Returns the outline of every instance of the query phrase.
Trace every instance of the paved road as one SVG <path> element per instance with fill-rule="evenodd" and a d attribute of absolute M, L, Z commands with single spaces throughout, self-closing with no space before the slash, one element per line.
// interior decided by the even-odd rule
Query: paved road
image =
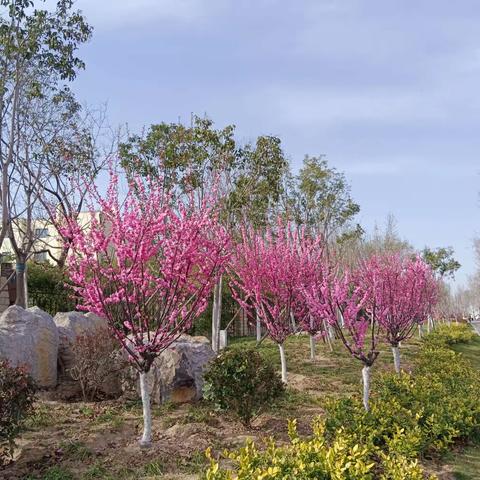
<path fill-rule="evenodd" d="M 480 321 L 473 321 L 471 322 L 470 322 L 475 331 L 480 335 Z"/>

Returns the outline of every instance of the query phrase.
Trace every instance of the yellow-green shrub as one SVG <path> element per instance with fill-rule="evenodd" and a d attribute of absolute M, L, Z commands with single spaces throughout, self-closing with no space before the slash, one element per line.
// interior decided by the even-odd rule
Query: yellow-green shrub
<path fill-rule="evenodd" d="M 463 323 L 453 323 L 451 324 L 438 324 L 433 331 L 426 335 L 423 340 L 425 344 L 448 346 L 449 345 L 453 345 L 459 343 L 468 343 L 474 338 L 475 334 L 470 325 Z"/>
<path fill-rule="evenodd" d="M 417 461 L 409 459 L 400 454 L 389 455 L 355 442 L 344 430 L 340 429 L 332 440 L 328 441 L 325 435 L 325 426 L 322 420 L 316 419 L 313 425 L 314 435 L 308 439 L 300 439 L 297 434 L 295 420 L 289 423 L 290 444 L 278 446 L 272 439 L 268 442 L 265 450 L 259 450 L 251 440 L 241 449 L 231 452 L 224 452 L 224 457 L 234 464 L 233 468 L 221 468 L 218 461 L 212 457 L 211 452 L 207 452 L 211 465 L 203 477 L 204 480 L 305 480 L 313 479 L 323 480 L 367 480 L 378 478 L 385 480 L 419 480 L 425 478 Z"/>

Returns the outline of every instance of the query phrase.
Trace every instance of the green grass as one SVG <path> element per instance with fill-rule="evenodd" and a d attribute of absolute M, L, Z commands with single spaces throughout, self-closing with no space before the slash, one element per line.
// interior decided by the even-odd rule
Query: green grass
<path fill-rule="evenodd" d="M 480 479 L 480 446 L 472 446 L 467 448 L 459 454 L 455 455 L 455 460 L 452 465 L 453 469 L 454 478 L 458 480 L 472 480 Z M 480 336 L 476 336 L 471 342 L 464 344 L 457 344 L 450 347 L 457 352 L 462 353 L 463 356 L 475 366 L 480 369 Z"/>
<path fill-rule="evenodd" d="M 161 461 L 154 461 L 149 463 L 144 467 L 144 473 L 149 476 L 163 475 L 164 471 L 164 467 Z"/>
<path fill-rule="evenodd" d="M 88 468 L 88 470 L 82 475 L 82 480 L 91 480 L 95 479 L 110 480 L 114 480 L 113 476 L 109 475 L 107 470 L 104 466 L 99 463 L 97 463 Z"/>
<path fill-rule="evenodd" d="M 476 336 L 471 342 L 464 344 L 456 344 L 451 347 L 453 350 L 460 353 L 477 368 L 480 369 L 480 336 Z"/>
<path fill-rule="evenodd" d="M 455 460 L 452 466 L 452 472 L 456 480 L 476 480 L 480 479 L 480 446 L 473 446 L 468 448 L 467 448 L 460 454 L 455 455 Z"/>
<path fill-rule="evenodd" d="M 46 471 L 45 474 L 41 477 L 41 480 L 73 480 L 74 478 L 73 474 L 68 470 L 64 468 L 57 466 L 55 466 Z"/>
<path fill-rule="evenodd" d="M 342 396 L 359 392 L 360 388 L 362 363 L 354 360 L 338 340 L 334 342 L 334 350 L 331 352 L 328 346 L 322 341 L 316 343 L 317 359 L 313 363 L 309 357 L 309 339 L 305 336 L 294 336 L 288 338 L 285 343 L 285 347 L 288 373 L 302 375 L 307 378 L 310 389 L 320 396 Z M 280 369 L 280 362 L 278 346 L 270 340 L 266 338 L 258 348 L 262 356 L 273 363 L 276 367 Z M 378 371 L 384 371 L 393 369 L 393 363 L 391 351 L 384 346 L 380 345 L 381 352 L 373 368 L 373 375 Z M 417 350 L 418 340 L 414 338 L 404 344 L 401 349 L 402 367 L 408 369 L 412 358 Z M 255 347 L 256 343 L 254 339 L 248 338 L 232 340 L 231 347 L 236 348 Z"/>
<path fill-rule="evenodd" d="M 117 409 L 111 408 L 107 408 L 99 415 L 95 419 L 95 424 L 109 424 L 110 428 L 117 429 L 121 427 L 124 423 L 124 418 L 122 418 L 122 413 Z"/>
<path fill-rule="evenodd" d="M 60 447 L 66 457 L 73 460 L 85 461 L 88 458 L 93 455 L 92 451 L 82 442 L 78 441 L 68 441 L 60 443 Z"/>

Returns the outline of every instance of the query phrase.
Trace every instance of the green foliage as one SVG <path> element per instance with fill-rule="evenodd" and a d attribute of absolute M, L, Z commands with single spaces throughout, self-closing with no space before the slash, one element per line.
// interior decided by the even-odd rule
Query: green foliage
<path fill-rule="evenodd" d="M 252 349 L 245 350 L 235 349 L 227 349 L 211 361 L 208 370 L 205 375 L 204 398 L 213 403 L 217 408 L 234 412 L 240 419 L 244 425 L 249 426 L 253 417 L 257 415 L 272 401 L 284 393 L 284 386 L 279 376 L 271 364 L 265 361 L 258 352 Z"/>
<path fill-rule="evenodd" d="M 234 126 L 228 126 L 223 129 L 215 129 L 213 123 L 210 119 L 193 116 L 191 126 L 186 126 L 179 123 L 162 123 L 152 125 L 145 135 L 133 135 L 125 142 L 120 145 L 119 153 L 123 167 L 131 174 L 135 173 L 144 176 L 151 175 L 163 178 L 168 188 L 179 187 L 183 192 L 198 188 L 205 188 L 211 172 L 225 169 L 230 170 L 237 162 L 238 154 L 234 138 Z"/>
<path fill-rule="evenodd" d="M 223 285 L 222 286 L 222 306 L 220 328 L 225 328 L 236 313 L 239 307 L 237 302 L 231 295 L 229 287 L 229 279 L 227 275 L 223 275 L 222 278 Z M 196 319 L 188 333 L 192 335 L 197 335 L 210 336 L 212 327 L 213 296 L 212 294 L 208 306 L 198 319 Z"/>
<path fill-rule="evenodd" d="M 68 470 L 62 467 L 58 466 L 54 466 L 49 468 L 41 478 L 41 480 L 74 480 L 73 474 Z"/>
<path fill-rule="evenodd" d="M 306 156 L 298 176 L 290 181 L 289 203 L 295 220 L 298 224 L 305 225 L 315 231 L 319 231 L 328 238 L 335 236 L 341 241 L 359 238 L 364 232 L 359 225 L 352 225 L 352 220 L 360 212 L 360 207 L 351 199 L 350 188 L 344 174 L 329 166 L 326 160 L 321 157 L 312 157 Z"/>
<path fill-rule="evenodd" d="M 222 129 L 216 129 L 212 120 L 193 116 L 191 126 L 186 126 L 179 123 L 163 123 L 152 125 L 145 135 L 132 135 L 127 141 L 120 145 L 119 153 L 122 164 L 130 174 L 151 175 L 162 178 L 167 188 L 172 189 L 178 194 L 195 191 L 204 193 L 211 189 L 216 176 L 222 185 L 222 219 L 227 223 L 236 223 L 245 217 L 257 226 L 267 224 L 283 190 L 283 180 L 289 166 L 282 149 L 280 139 L 272 136 L 259 136 L 253 144 L 238 145 L 234 138 L 235 128 L 232 124 Z"/>
<path fill-rule="evenodd" d="M 469 343 L 475 338 L 476 334 L 468 324 L 458 323 L 454 323 L 450 324 L 438 324 L 433 331 L 426 335 L 423 339 L 424 343 L 432 346 L 436 345 L 441 346 L 450 346 L 461 343 Z"/>
<path fill-rule="evenodd" d="M 432 270 L 438 272 L 441 277 L 453 277 L 455 273 L 461 266 L 459 262 L 453 258 L 454 251 L 452 247 L 443 247 L 432 250 L 428 247 L 425 247 L 422 252 L 423 259 L 431 266 Z"/>
<path fill-rule="evenodd" d="M 7 361 L 0 361 L 0 466 L 5 458 L 13 453 L 14 442 L 22 427 L 25 419 L 32 411 L 34 398 L 35 387 L 31 378 L 24 369 L 11 367 Z"/>
<path fill-rule="evenodd" d="M 49 11 L 38 8 L 32 9 L 34 2 L 30 0 L 1 0 L 0 5 L 6 8 L 0 20 L 0 52 L 3 64 L 7 65 L 11 62 L 17 62 L 24 67 L 35 68 L 37 75 L 41 72 L 53 72 L 62 80 L 73 80 L 76 76 L 77 70 L 85 68 L 84 62 L 75 55 L 79 44 L 86 42 L 91 37 L 92 29 L 86 22 L 80 12 L 72 12 L 73 1 L 69 0 L 57 0 L 55 10 Z M 39 77 L 30 86 L 31 95 L 41 96 L 43 86 Z M 11 71 L 11 76 L 18 76 L 18 72 Z M 2 81 L 0 85 L 5 86 Z M 5 78 L 0 78 L 5 82 Z"/>
<path fill-rule="evenodd" d="M 385 480 L 398 480 L 403 479 L 420 480 L 425 478 L 416 460 L 411 460 L 400 454 L 388 455 L 382 454 L 377 462 L 375 451 L 367 446 L 356 443 L 354 439 L 342 429 L 338 430 L 331 442 L 326 439 L 324 423 L 318 419 L 313 423 L 313 436 L 306 440 L 300 439 L 297 433 L 295 420 L 289 423 L 290 444 L 277 446 L 272 439 L 268 441 L 265 450 L 260 451 L 252 441 L 248 441 L 244 447 L 234 452 L 224 452 L 224 456 L 235 464 L 235 469 L 221 469 L 217 460 L 212 457 L 210 449 L 206 452 L 211 465 L 202 478 L 206 480 L 242 480 L 259 479 L 272 480 L 277 479 L 304 480 L 311 479 L 354 480 L 379 478 Z"/>
<path fill-rule="evenodd" d="M 28 267 L 28 282 L 29 300 L 32 305 L 35 305 L 54 316 L 58 312 L 62 312 L 75 310 L 76 303 L 73 297 L 73 291 L 68 285 L 68 279 L 64 271 L 59 268 L 46 263 L 41 263 L 29 262 Z"/>

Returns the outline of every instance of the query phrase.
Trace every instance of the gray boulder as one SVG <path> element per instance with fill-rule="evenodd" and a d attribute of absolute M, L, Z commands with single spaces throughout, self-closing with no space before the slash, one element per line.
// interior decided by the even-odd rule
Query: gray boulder
<path fill-rule="evenodd" d="M 18 306 L 10 306 L 0 317 L 0 357 L 8 360 L 12 366 L 25 366 L 38 386 L 44 388 L 55 387 L 57 383 L 57 361 L 59 342 L 59 337 L 56 326 L 51 316 L 37 307 L 33 307 L 26 310 Z"/>
<path fill-rule="evenodd" d="M 182 336 L 157 357 L 147 375 L 147 381 L 152 403 L 160 404 L 169 401 L 176 403 L 183 403 L 200 399 L 202 395 L 203 381 L 203 375 L 206 365 L 215 355 L 207 338 L 203 337 L 194 337 L 187 335 Z M 138 373 L 134 368 L 130 367 L 124 379 L 122 387 L 126 396 L 140 396 Z"/>
<path fill-rule="evenodd" d="M 106 320 L 90 312 L 85 314 L 78 312 L 66 312 L 64 313 L 57 313 L 54 318 L 59 334 L 59 359 L 61 379 L 61 385 L 58 391 L 59 395 L 64 398 L 71 398 L 79 395 L 80 391 L 80 384 L 71 377 L 70 370 L 75 364 L 75 355 L 74 350 L 75 344 L 78 338 L 83 335 L 101 335 L 100 341 L 103 341 L 105 335 L 111 335 L 108 331 L 108 325 Z M 113 359 L 112 371 L 106 372 L 102 384 L 98 387 L 101 392 L 109 397 L 117 397 L 122 393 L 121 384 L 121 371 L 125 362 L 117 361 Z M 100 354 L 99 350 L 96 354 Z"/>
<path fill-rule="evenodd" d="M 92 333 L 103 328 L 107 329 L 107 321 L 91 313 L 84 314 L 74 311 L 72 312 L 65 312 L 57 313 L 53 319 L 57 327 L 59 335 L 59 350 L 58 354 L 61 367 L 63 373 L 67 372 L 73 365 L 74 358 L 73 354 L 72 347 L 78 337 L 85 334 Z"/>

